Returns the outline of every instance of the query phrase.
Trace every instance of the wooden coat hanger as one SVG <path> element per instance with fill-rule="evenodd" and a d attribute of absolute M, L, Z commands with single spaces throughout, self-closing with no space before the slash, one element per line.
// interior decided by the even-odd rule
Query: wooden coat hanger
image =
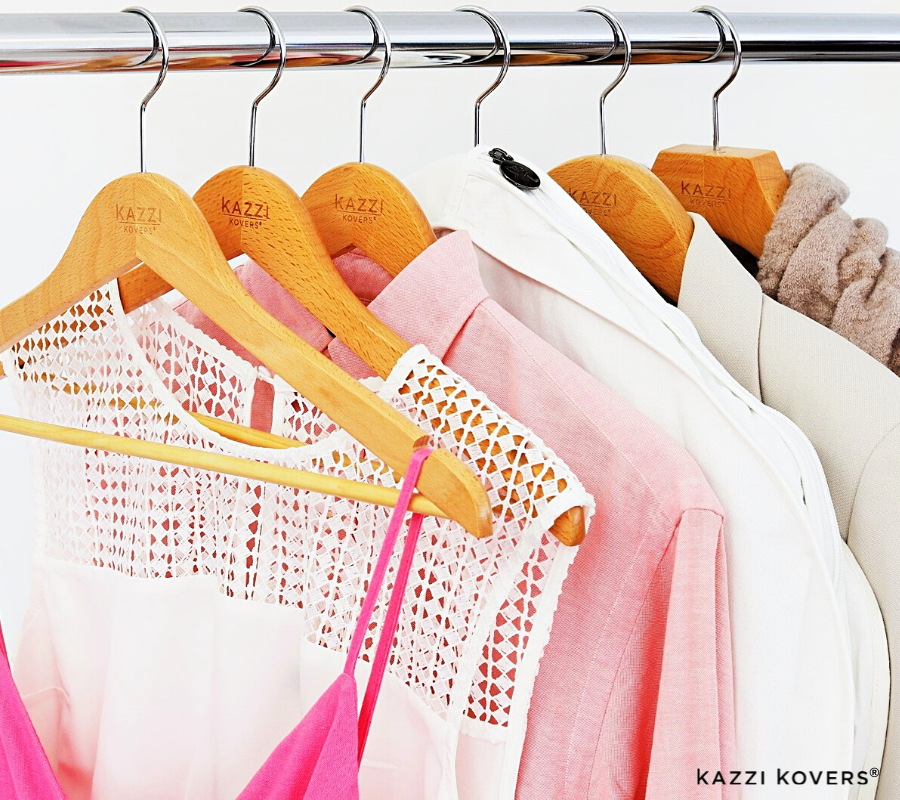
<path fill-rule="evenodd" d="M 278 69 L 271 83 L 255 100 L 251 111 L 250 166 L 237 166 L 222 171 L 205 183 L 195 195 L 194 200 L 206 217 L 226 258 L 248 255 L 381 376 L 386 377 L 410 345 L 370 312 L 352 292 L 336 269 L 302 201 L 288 185 L 271 173 L 255 167 L 255 127 L 258 104 L 278 83 L 286 58 L 283 35 L 275 19 L 262 9 L 254 8 L 254 12 L 264 17 L 281 54 Z M 120 278 L 120 286 L 133 308 L 162 295 L 171 288 L 145 265 Z M 550 529 L 565 544 L 579 544 L 586 534 L 583 509 L 565 511 Z M 256 431 L 232 425 L 227 434 L 231 439 L 253 444 L 258 437 Z M 202 422 L 214 430 L 221 426 L 220 421 L 203 418 Z"/>
<path fill-rule="evenodd" d="M 255 123 L 258 104 L 278 82 L 286 57 L 283 35 L 275 19 L 259 8 L 252 10 L 264 17 L 281 52 L 279 68 L 267 89 L 256 98 L 251 111 L 250 166 L 229 168 L 213 177 L 195 194 L 194 199 L 205 215 L 227 259 L 246 253 L 382 377 L 387 376 L 410 345 L 370 312 L 352 292 L 337 270 L 303 201 L 282 181 L 271 173 L 255 167 Z M 583 509 L 565 511 L 550 529 L 561 542 L 569 545 L 581 543 L 586 533 Z M 245 224 L 243 219 L 234 220 L 235 197 L 241 206 L 265 217 Z M 386 74 L 384 70 L 368 98 Z M 429 235 L 434 242 L 434 234 L 428 225 Z M 421 219 L 426 219 L 416 203 Z M 408 190 L 397 182 L 410 197 Z"/>
<path fill-rule="evenodd" d="M 726 82 L 713 95 L 713 147 L 684 145 L 663 150 L 658 156 L 652 170 L 672 191 L 686 209 L 703 215 L 720 236 L 739 245 L 758 258 L 762 255 L 765 239 L 790 182 L 775 152 L 771 150 L 720 147 L 718 101 L 721 94 L 734 80 L 741 65 L 742 55 L 741 41 L 731 21 L 719 10 L 710 6 L 702 6 L 694 10 L 712 17 L 720 33 L 720 51 L 725 48 L 726 28 L 731 36 L 734 52 L 732 72 Z"/>
<path fill-rule="evenodd" d="M 630 38 L 618 19 L 608 10 L 598 7 L 587 7 L 579 10 L 600 15 L 611 25 L 615 36 L 614 53 L 621 41 L 624 46 L 623 66 L 615 79 L 601 94 L 599 105 L 601 154 L 584 156 L 565 162 L 548 173 L 573 198 L 610 237 L 636 268 L 666 297 L 677 300 L 685 260 L 693 232 L 693 222 L 678 200 L 664 183 L 645 166 L 625 158 L 607 155 L 605 131 L 605 99 L 623 79 L 631 64 L 632 48 Z"/>
<path fill-rule="evenodd" d="M 383 43 L 384 59 L 379 78 L 362 99 L 360 106 L 360 137 L 359 160 L 336 167 L 320 177 L 304 192 L 302 199 L 330 255 L 335 256 L 356 247 L 387 271 L 392 276 L 396 276 L 416 257 L 437 240 L 423 210 L 409 189 L 392 174 L 380 167 L 365 162 L 365 115 L 367 101 L 385 78 L 391 62 L 391 41 L 381 21 L 372 10 L 363 6 L 351 6 L 347 11 L 363 14 L 369 21 L 374 33 L 373 54 Z"/>
<path fill-rule="evenodd" d="M 142 9 L 128 9 L 145 17 L 154 31 L 155 45 L 162 49 L 163 65 L 156 83 L 141 105 L 141 172 L 113 180 L 92 200 L 59 264 L 42 283 L 22 297 L 0 310 L 0 349 L 4 349 L 89 296 L 91 292 L 143 262 L 163 281 L 176 289 L 266 365 L 397 472 L 403 473 L 414 449 L 428 439 L 427 434 L 264 311 L 244 289 L 225 258 L 205 218 L 189 196 L 171 180 L 144 171 L 143 118 L 146 105 L 162 83 L 168 64 L 168 48 L 163 31 L 149 13 Z M 492 533 L 492 512 L 487 492 L 472 472 L 447 450 L 436 450 L 427 462 L 418 485 L 421 493 L 479 539 Z"/>

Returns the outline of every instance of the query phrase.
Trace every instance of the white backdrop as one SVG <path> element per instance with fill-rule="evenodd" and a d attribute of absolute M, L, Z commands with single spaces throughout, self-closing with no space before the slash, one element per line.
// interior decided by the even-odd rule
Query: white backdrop
<path fill-rule="evenodd" d="M 10 301 L 40 281 L 60 257 L 86 205 L 107 181 L 138 168 L 136 109 L 154 77 L 149 73 L 129 75 L 0 76 L 0 196 L 4 200 L 3 259 L 0 305 Z M 900 184 L 900 65 L 773 65 L 747 64 L 721 101 L 722 144 L 776 149 L 785 167 L 808 160 L 829 168 L 849 184 L 853 193 L 847 207 L 854 215 L 880 217 L 892 231 L 892 241 L 900 247 L 900 207 L 892 190 Z M 246 73 L 171 74 L 147 112 L 148 168 L 177 180 L 190 193 L 220 168 L 245 161 L 250 101 L 269 78 L 264 72 Z M 375 76 L 374 71 L 290 71 L 260 109 L 256 163 L 280 175 L 300 191 L 327 168 L 356 157 L 357 100 Z M 504 84 L 482 107 L 482 141 L 524 155 L 548 169 L 570 157 L 597 151 L 597 95 L 619 67 L 513 69 Z M 393 71 L 368 105 L 368 158 L 401 176 L 421 165 L 470 146 L 473 98 L 495 77 L 493 69 Z M 651 164 L 658 150 L 680 143 L 707 143 L 711 138 L 710 94 L 730 69 L 723 65 L 636 66 L 608 101 L 608 151 Z M 8 640 L 15 643 L 28 597 L 33 520 L 27 440 L 1 434 L 0 505 L 5 511 L 0 538 L 0 614 Z M 766 0 L 722 2 L 725 11 L 900 13 L 899 0 Z M 110 12 L 127 4 L 103 0 L 0 0 L 1 12 Z M 191 0 L 190 4 L 147 0 L 153 11 L 228 10 L 221 0 Z M 378 10 L 447 10 L 462 0 L 393 0 Z M 555 0 L 492 0 L 491 10 L 562 10 Z M 270 10 L 341 10 L 351 0 L 292 0 Z M 627 10 L 687 11 L 697 0 L 644 0 Z M 7 382 L 0 383 L 0 412 L 15 412 Z"/>

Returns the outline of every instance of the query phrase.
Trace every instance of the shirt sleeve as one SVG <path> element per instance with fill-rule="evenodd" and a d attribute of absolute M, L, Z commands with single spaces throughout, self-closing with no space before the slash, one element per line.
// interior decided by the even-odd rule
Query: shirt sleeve
<path fill-rule="evenodd" d="M 737 787 L 712 783 L 717 770 L 733 769 L 735 749 L 734 700 L 726 569 L 722 517 L 714 512 L 695 508 L 684 512 L 654 575 L 619 664 L 594 755 L 589 792 L 590 800 L 620 800 L 639 796 L 648 800 L 731 800 L 737 796 Z M 707 772 L 708 787 L 698 777 Z"/>
<path fill-rule="evenodd" d="M 701 795 L 705 798 L 737 798 L 739 789 L 730 785 L 729 770 L 735 768 L 735 732 L 733 675 L 726 567 L 722 518 L 713 512 L 693 509 L 683 514 L 673 541 L 674 553 L 653 731 L 647 780 L 646 800 L 687 800 Z M 717 771 L 725 778 L 724 784 L 715 780 Z"/>

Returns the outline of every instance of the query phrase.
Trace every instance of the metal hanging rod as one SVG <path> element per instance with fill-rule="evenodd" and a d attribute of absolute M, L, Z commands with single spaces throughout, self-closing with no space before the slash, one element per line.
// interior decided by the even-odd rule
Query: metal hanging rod
<path fill-rule="evenodd" d="M 0 73 L 93 72 L 159 68 L 147 58 L 154 42 L 145 22 L 131 13 L 104 14 L 0 14 Z M 745 61 L 900 61 L 900 15 L 735 13 L 730 15 L 743 43 Z M 168 36 L 172 70 L 222 69 L 264 65 L 271 70 L 278 58 L 265 25 L 251 14 L 233 13 L 162 13 L 157 16 Z M 393 67 L 428 67 L 500 64 L 493 30 L 474 14 L 395 12 L 381 15 L 393 41 Z M 583 64 L 599 61 L 613 49 L 611 28 L 600 16 L 580 13 L 506 13 L 496 15 L 511 40 L 513 66 Z M 288 67 L 381 66 L 381 56 L 372 50 L 372 27 L 361 14 L 339 13 L 274 13 L 286 36 Z M 705 14 L 687 13 L 623 13 L 618 15 L 633 42 L 633 63 L 669 63 L 730 60 L 730 48 L 721 49 L 717 24 Z M 609 63 L 621 60 L 619 53 Z"/>

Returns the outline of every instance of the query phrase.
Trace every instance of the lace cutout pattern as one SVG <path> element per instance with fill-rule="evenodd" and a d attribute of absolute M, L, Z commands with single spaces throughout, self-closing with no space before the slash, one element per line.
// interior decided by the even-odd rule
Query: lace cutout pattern
<path fill-rule="evenodd" d="M 346 652 L 391 510 L 188 468 L 156 464 L 125 456 L 41 442 L 35 445 L 45 500 L 38 545 L 46 556 L 144 578 L 215 577 L 221 591 L 231 597 L 302 608 L 306 637 L 324 648 Z M 426 519 L 389 668 L 437 713 L 467 714 L 471 719 L 501 727 L 508 723 L 516 679 L 541 609 L 557 602 L 543 593 L 547 571 L 563 549 L 547 531 L 559 513 L 579 505 L 591 510 L 592 500 L 565 465 L 537 438 L 419 346 L 405 355 L 377 393 L 469 464 L 487 487 L 495 517 L 495 535 L 479 542 L 450 520 Z M 181 407 L 241 422 L 251 399 L 253 377 L 231 353 L 219 353 L 155 304 L 124 317 L 112 284 L 13 347 L 2 357 L 24 411 L 32 418 L 149 440 L 226 453 L 390 487 L 399 485 L 395 473 L 296 393 L 283 406 L 282 430 L 310 443 L 284 451 L 235 444 L 205 429 Z M 381 631 L 387 603 L 381 603 L 370 627 Z M 397 564 L 394 560 L 382 596 L 391 592 Z M 363 658 L 371 658 L 377 641 L 374 636 L 365 645 Z"/>

